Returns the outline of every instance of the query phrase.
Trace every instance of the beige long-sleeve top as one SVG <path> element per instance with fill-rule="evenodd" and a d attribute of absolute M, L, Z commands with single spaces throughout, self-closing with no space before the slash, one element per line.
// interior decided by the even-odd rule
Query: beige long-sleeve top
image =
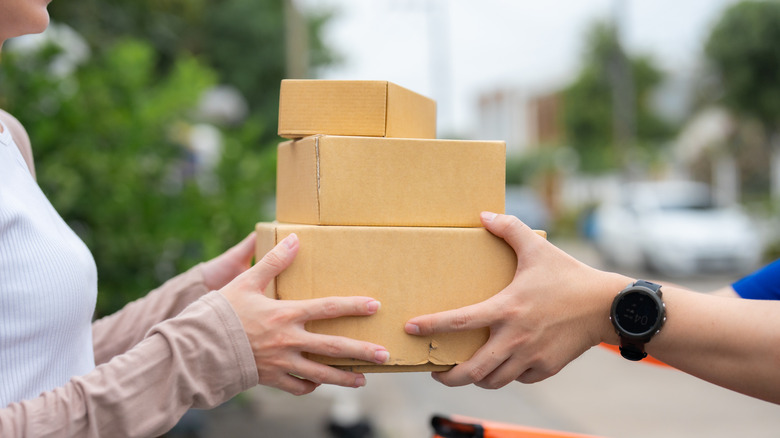
<path fill-rule="evenodd" d="M 93 323 L 93 333 L 96 368 L 84 376 L 74 377 L 66 385 L 44 393 L 37 398 L 14 403 L 0 410 L 0 437 L 89 437 L 108 436 L 149 437 L 159 435 L 170 429 L 189 408 L 209 408 L 214 407 L 258 383 L 258 376 L 251 348 L 240 321 L 227 300 L 218 292 L 207 292 L 200 268 L 196 267 L 169 281 L 143 298 L 127 305 L 123 310 Z"/>

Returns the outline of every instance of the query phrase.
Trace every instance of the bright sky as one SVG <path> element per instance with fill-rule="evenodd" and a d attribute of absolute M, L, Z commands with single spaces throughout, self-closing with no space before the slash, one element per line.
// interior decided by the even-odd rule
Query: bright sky
<path fill-rule="evenodd" d="M 439 133 L 469 136 L 475 119 L 475 102 L 480 93 L 498 88 L 517 87 L 526 90 L 551 91 L 565 84 L 576 74 L 583 46 L 583 36 L 593 21 L 602 18 L 620 16 L 623 41 L 631 52 L 651 55 L 667 71 L 691 70 L 701 58 L 701 45 L 724 8 L 737 0 L 543 0 L 534 2 L 523 0 L 297 0 L 301 8 L 332 8 L 338 12 L 327 29 L 325 37 L 328 44 L 344 56 L 345 63 L 320 74 L 325 79 L 365 79 L 388 80 L 438 100 Z"/>

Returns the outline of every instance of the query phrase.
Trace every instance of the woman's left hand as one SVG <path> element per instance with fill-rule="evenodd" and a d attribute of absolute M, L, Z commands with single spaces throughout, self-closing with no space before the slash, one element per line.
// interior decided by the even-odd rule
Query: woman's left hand
<path fill-rule="evenodd" d="M 252 232 L 240 242 L 220 255 L 202 264 L 202 270 L 205 284 L 209 290 L 218 290 L 222 288 L 240 274 L 247 270 L 250 266 L 255 252 L 256 233 Z"/>

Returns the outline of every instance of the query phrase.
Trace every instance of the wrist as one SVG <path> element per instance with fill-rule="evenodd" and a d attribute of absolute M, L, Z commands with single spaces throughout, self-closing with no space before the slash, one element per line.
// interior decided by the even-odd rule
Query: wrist
<path fill-rule="evenodd" d="M 619 345 L 619 337 L 610 319 L 610 311 L 616 295 L 627 286 L 633 283 L 635 279 L 620 274 L 604 272 L 600 282 L 600 287 L 597 294 L 597 298 L 599 309 L 598 324 L 599 342 L 614 345 Z"/>

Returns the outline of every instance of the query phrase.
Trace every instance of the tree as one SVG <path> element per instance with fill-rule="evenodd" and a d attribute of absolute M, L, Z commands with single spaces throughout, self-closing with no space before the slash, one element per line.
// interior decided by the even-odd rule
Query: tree
<path fill-rule="evenodd" d="M 705 53 L 717 78 L 718 99 L 740 122 L 740 135 L 736 138 L 743 153 L 738 155 L 743 169 L 742 189 L 749 193 L 766 193 L 770 182 L 770 165 L 774 153 L 776 162 L 780 160 L 780 47 L 776 43 L 780 37 L 780 3 L 772 2 L 743 1 L 728 8 L 714 27 L 705 44 Z M 757 142 L 749 139 L 751 126 L 757 126 L 761 140 Z M 776 143 L 772 152 L 772 142 Z"/>
<path fill-rule="evenodd" d="M 721 101 L 736 114 L 757 119 L 769 129 L 776 130 L 780 116 L 780 46 L 776 43 L 780 38 L 780 2 L 766 2 L 746 1 L 734 5 L 726 10 L 714 28 L 705 45 L 705 53 L 716 72 L 723 92 Z"/>
<path fill-rule="evenodd" d="M 236 87 L 248 101 L 250 112 L 256 114 L 271 126 L 275 126 L 278 114 L 279 83 L 285 76 L 285 37 L 284 0 L 225 0 L 221 1 L 189 0 L 168 0 L 164 1 L 144 0 L 79 0 L 78 2 L 58 1 L 49 6 L 54 20 L 66 23 L 83 34 L 93 49 L 98 52 L 112 46 L 113 41 L 130 37 L 143 40 L 150 44 L 159 55 L 156 68 L 162 75 L 171 65 L 180 52 L 191 54 L 216 72 L 218 81 Z M 321 33 L 332 12 L 325 11 L 305 16 L 310 41 L 308 45 L 309 64 L 313 70 L 331 63 L 336 57 L 322 42 Z M 268 142 L 263 146 L 270 147 L 277 139 L 275 130 L 267 130 L 262 138 Z"/>
<path fill-rule="evenodd" d="M 171 126 L 187 119 L 201 92 L 214 82 L 215 74 L 188 55 L 174 60 L 170 74 L 158 78 L 154 73 L 155 51 L 143 42 L 131 40 L 117 43 L 66 78 L 49 74 L 50 61 L 58 54 L 56 49 L 27 53 L 6 52 L 0 67 L 0 105 L 23 121 L 33 140 L 39 184 L 60 213 L 91 249 L 99 268 L 100 288 L 99 313 L 107 313 L 155 286 L 173 271 L 185 269 L 213 251 L 226 236 L 234 240 L 252 229 L 245 219 L 240 232 L 225 236 L 223 227 L 214 227 L 213 222 L 230 198 L 209 197 L 199 191 L 191 181 L 178 177 L 186 162 L 186 151 L 169 136 Z M 250 217 L 260 218 L 258 207 Z"/>
<path fill-rule="evenodd" d="M 616 145 L 614 119 L 614 101 L 613 96 L 614 78 L 611 69 L 616 56 L 621 56 L 622 51 L 617 40 L 614 25 L 606 23 L 597 23 L 590 31 L 587 37 L 586 50 L 581 70 L 575 81 L 563 91 L 563 122 L 568 142 L 579 155 L 581 170 L 588 173 L 601 173 L 621 166 Z M 661 83 L 663 76 L 648 57 L 628 57 L 628 64 L 633 82 L 633 92 L 630 101 L 634 102 L 635 126 L 634 133 L 636 144 L 631 145 L 649 153 L 655 150 L 672 135 L 673 129 L 653 111 L 650 100 L 654 88 Z"/>
<path fill-rule="evenodd" d="M 66 23 L 84 36 L 92 55 L 74 71 L 61 75 L 51 74 L 50 65 L 62 49 L 52 46 L 30 54 L 16 53 L 7 45 L 0 66 L 0 106 L 18 117 L 31 135 L 40 185 L 65 220 L 81 236 L 95 256 L 99 274 L 98 315 L 110 313 L 173 275 L 220 253 L 252 231 L 256 222 L 270 219 L 267 203 L 274 193 L 279 85 L 285 74 L 283 0 L 228 0 L 217 2 L 198 0 L 113 0 L 81 0 L 77 2 L 53 2 L 49 7 L 54 23 Z M 248 101 L 249 114 L 241 124 L 222 126 L 223 148 L 221 158 L 212 175 L 213 185 L 204 189 L 191 174 L 193 155 L 177 133 L 199 121 L 192 114 L 203 91 L 216 83 L 236 86 Z M 307 17 L 311 68 L 331 62 L 330 51 L 320 42 L 319 33 L 329 14 Z"/>

